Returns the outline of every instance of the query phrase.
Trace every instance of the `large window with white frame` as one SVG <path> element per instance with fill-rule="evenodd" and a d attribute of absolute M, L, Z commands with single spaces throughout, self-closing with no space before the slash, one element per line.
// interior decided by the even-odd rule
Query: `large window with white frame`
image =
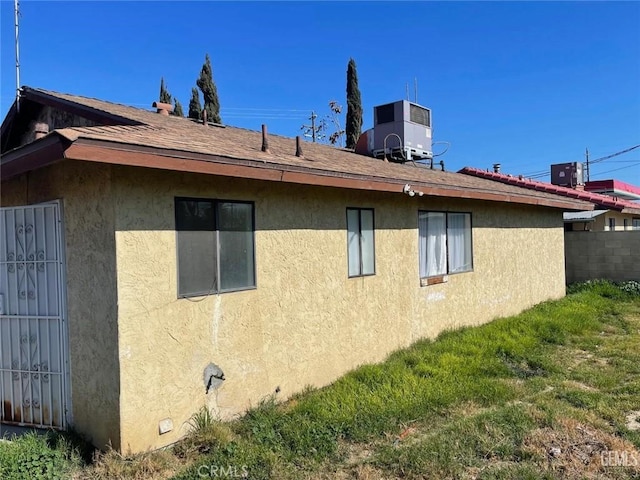
<path fill-rule="evenodd" d="M 175 198 L 175 216 L 177 237 L 178 297 L 189 297 L 229 291 L 249 289 L 255 287 L 254 206 L 253 202 L 226 201 L 209 199 Z"/>
<path fill-rule="evenodd" d="M 374 210 L 367 208 L 347 208 L 347 231 L 348 253 L 348 273 L 349 277 L 353 277 L 371 275 L 375 274 L 374 214 Z"/>
<path fill-rule="evenodd" d="M 419 211 L 418 219 L 419 241 L 419 267 L 420 277 L 424 278 L 470 271 L 473 269 L 471 213 Z"/>

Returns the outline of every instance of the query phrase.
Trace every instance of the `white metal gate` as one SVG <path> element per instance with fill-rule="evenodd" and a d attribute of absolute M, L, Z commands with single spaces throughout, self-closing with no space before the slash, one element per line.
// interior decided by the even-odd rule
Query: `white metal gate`
<path fill-rule="evenodd" d="M 59 202 L 27 206 L 0 208 L 0 399 L 2 403 L 0 411 L 0 422 L 42 428 L 52 427 L 61 429 L 66 427 L 67 391 L 67 340 L 66 335 L 62 227 Z"/>

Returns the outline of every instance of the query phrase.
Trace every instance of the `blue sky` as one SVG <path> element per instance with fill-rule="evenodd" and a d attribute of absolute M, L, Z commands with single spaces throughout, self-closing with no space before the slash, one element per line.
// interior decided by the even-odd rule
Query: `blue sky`
<path fill-rule="evenodd" d="M 415 78 L 418 82 L 418 103 L 433 109 L 434 140 L 451 142 L 449 150 L 442 156 L 449 171 L 468 166 L 487 168 L 499 161 L 505 173 L 528 174 L 548 171 L 549 164 L 582 160 L 587 146 L 593 159 L 640 144 L 640 2 L 171 2 L 21 1 L 20 29 L 21 84 L 83 95 L 146 108 L 158 97 L 159 79 L 163 75 L 170 91 L 186 107 L 206 52 L 211 57 L 224 123 L 257 130 L 265 122 L 271 132 L 295 137 L 313 109 L 321 116 L 329 113 L 327 102 L 334 99 L 345 106 L 346 65 L 351 56 L 356 60 L 364 111 L 364 128 L 372 127 L 372 106 L 405 98 L 407 82 L 413 100 Z M 4 118 L 15 94 L 13 1 L 0 1 L 1 111 Z M 640 148 L 592 166 L 592 179 L 615 178 L 640 185 Z"/>

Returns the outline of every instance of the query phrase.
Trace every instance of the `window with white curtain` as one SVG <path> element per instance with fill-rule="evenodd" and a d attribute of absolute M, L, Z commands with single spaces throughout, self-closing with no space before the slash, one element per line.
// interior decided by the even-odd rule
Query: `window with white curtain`
<path fill-rule="evenodd" d="M 175 198 L 175 212 L 177 239 L 178 281 L 178 297 L 190 297 L 228 291 L 241 290 L 255 287 L 254 216 L 254 204 L 250 202 L 227 201 L 186 198 Z"/>
<path fill-rule="evenodd" d="M 419 243 L 419 269 L 421 278 L 464 272 L 472 270 L 472 254 L 471 217 L 470 213 L 453 213 L 420 211 L 418 217 Z"/>
<path fill-rule="evenodd" d="M 348 253 L 348 273 L 349 277 L 371 275 L 375 274 L 375 256 L 374 233 L 374 210 L 361 208 L 347 208 L 347 231 Z"/>

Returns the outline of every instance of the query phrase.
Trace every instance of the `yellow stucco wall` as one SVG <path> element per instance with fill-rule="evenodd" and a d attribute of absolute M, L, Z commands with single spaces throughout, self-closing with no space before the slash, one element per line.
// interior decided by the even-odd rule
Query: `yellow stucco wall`
<path fill-rule="evenodd" d="M 112 443 L 115 448 L 120 447 L 119 420 L 119 376 L 117 334 L 117 299 L 116 295 L 114 215 L 111 185 L 111 170 L 109 166 L 93 165 L 67 161 L 3 182 L 0 187 L 2 206 L 26 205 L 61 199 L 65 243 L 67 299 L 67 327 L 69 339 L 70 380 L 71 390 L 71 420 L 74 427 L 100 448 Z"/>
<path fill-rule="evenodd" d="M 283 399 L 308 385 L 323 386 L 359 364 L 383 360 L 391 351 L 448 328 L 481 323 L 519 311 L 541 301 L 563 296 L 565 285 L 562 212 L 556 210 L 473 201 L 430 198 L 300 186 L 121 167 L 112 168 L 112 191 L 115 202 L 115 236 L 119 322 L 120 412 L 122 450 L 138 451 L 169 444 L 186 433 L 189 416 L 205 404 L 225 419 L 237 414 L 279 389 Z M 176 238 L 174 227 L 174 199 L 177 195 L 255 201 L 257 289 L 189 299 L 177 299 Z M 418 209 L 472 212 L 474 271 L 451 276 L 445 285 L 419 286 L 417 215 Z M 347 278 L 346 206 L 375 208 L 376 276 Z M 206 395 L 202 371 L 210 361 L 222 367 L 227 379 L 220 388 Z M 175 429 L 160 436 L 158 422 L 170 417 Z"/>
<path fill-rule="evenodd" d="M 609 224 L 609 219 L 614 218 L 616 222 L 615 231 L 633 230 L 633 219 L 639 219 L 640 215 L 637 215 L 609 210 L 606 213 L 596 216 L 593 222 L 576 222 L 571 224 L 571 231 L 582 231 L 587 230 L 595 232 L 600 231 L 610 231 Z M 627 220 L 627 226 L 625 229 L 624 221 Z"/>

